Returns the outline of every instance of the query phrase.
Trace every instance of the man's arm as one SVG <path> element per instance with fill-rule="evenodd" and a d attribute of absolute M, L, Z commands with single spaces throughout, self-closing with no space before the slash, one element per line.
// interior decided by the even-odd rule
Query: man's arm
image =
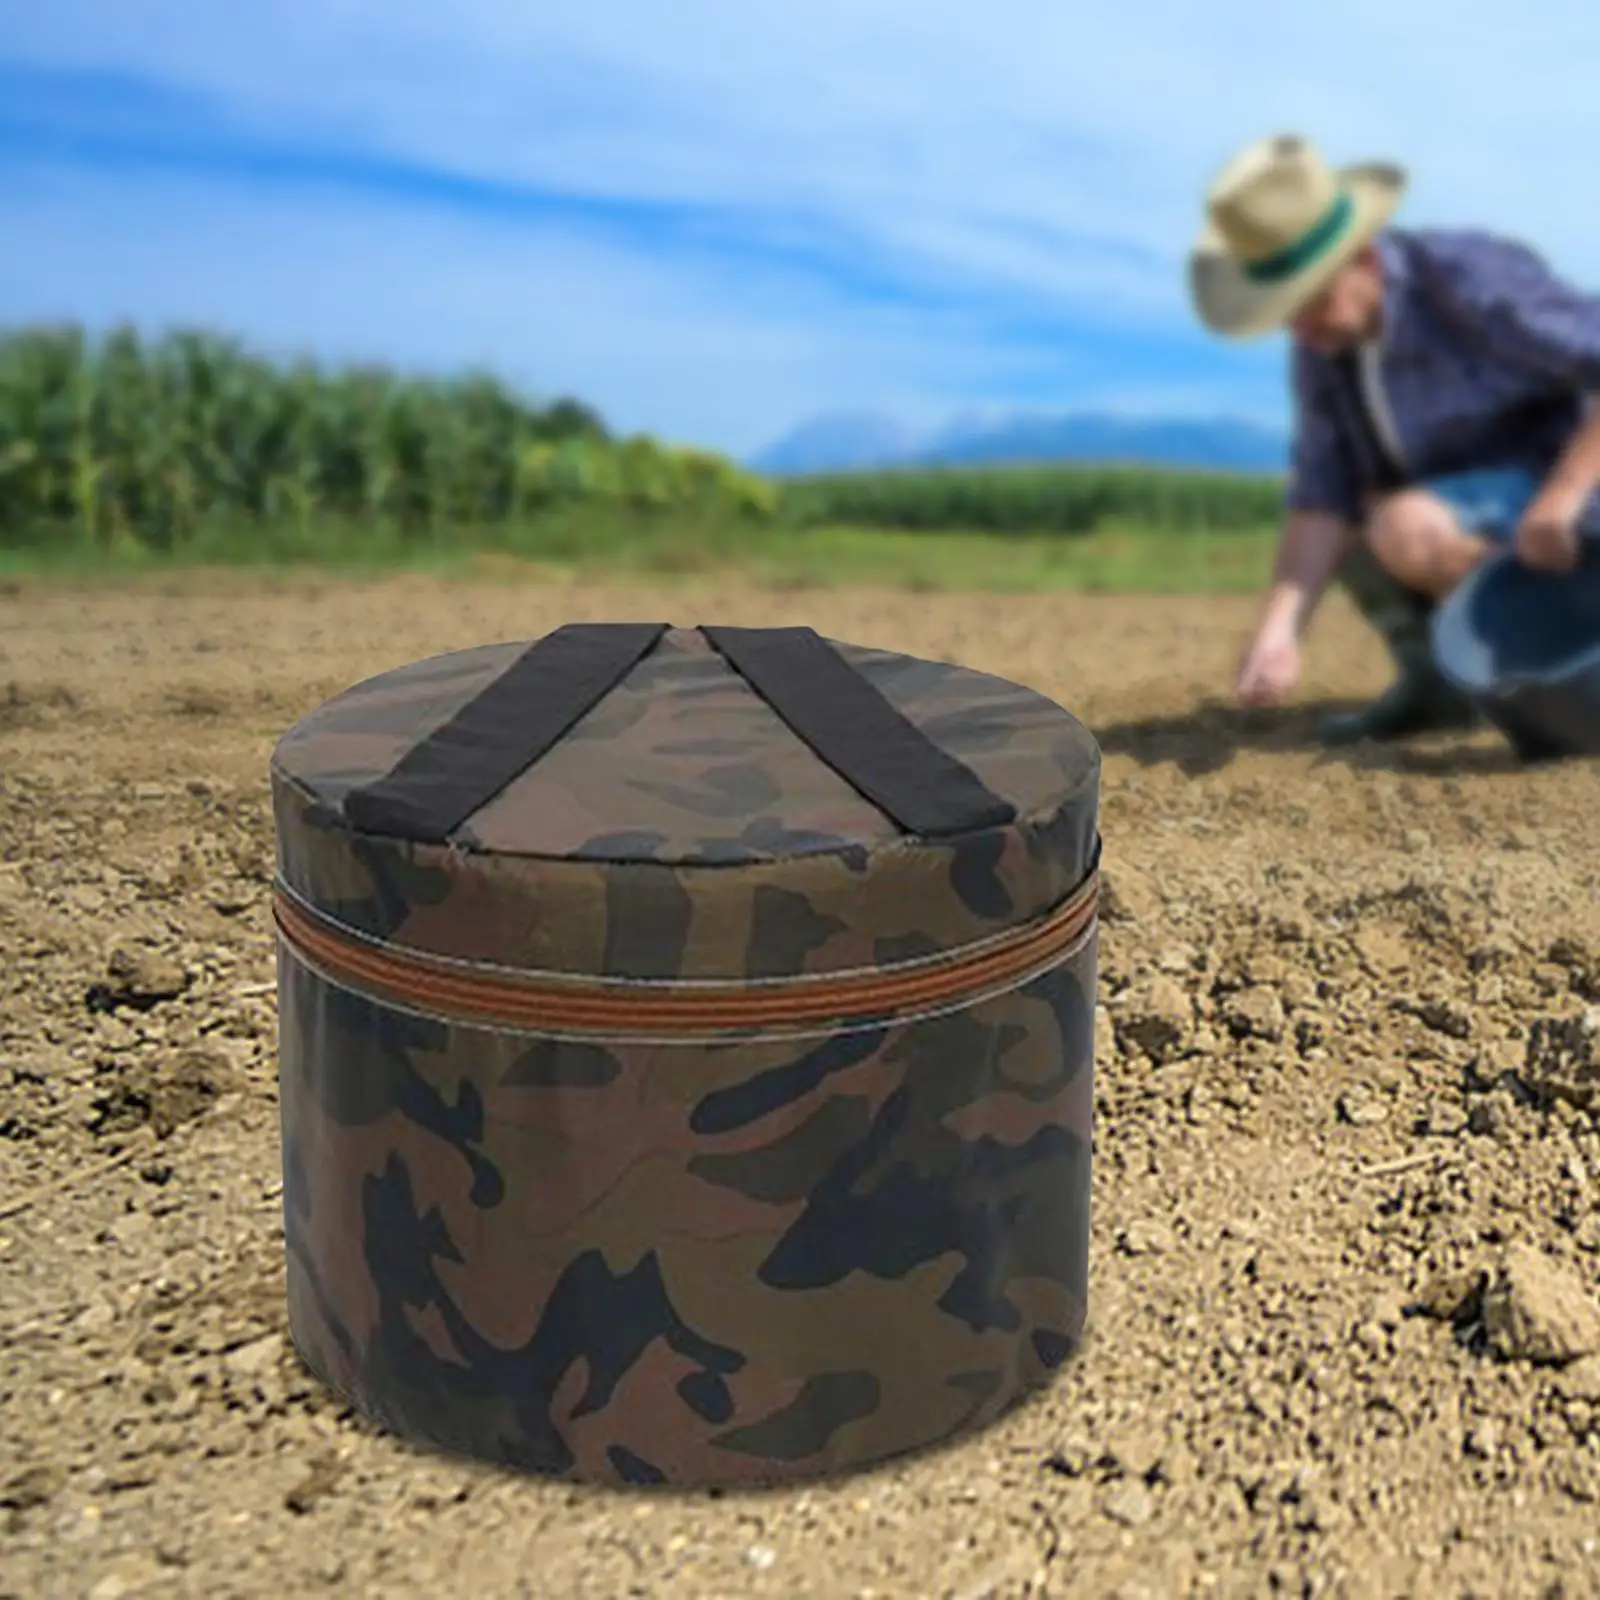
<path fill-rule="evenodd" d="M 1584 420 L 1559 457 L 1545 484 L 1546 490 L 1576 506 L 1581 505 L 1600 482 L 1600 405 L 1591 397 Z"/>
<path fill-rule="evenodd" d="M 1302 348 L 1293 347 L 1291 376 L 1295 416 L 1285 517 L 1273 578 L 1254 637 L 1241 662 L 1237 687 L 1241 700 L 1249 706 L 1282 702 L 1299 677 L 1299 641 L 1321 595 L 1355 537 L 1363 502 L 1347 439 L 1339 427 L 1327 392 L 1328 375 L 1318 358 Z"/>
<path fill-rule="evenodd" d="M 1285 523 L 1273 580 L 1257 630 L 1240 663 L 1236 692 L 1245 705 L 1281 703 L 1293 689 L 1300 675 L 1300 639 L 1321 594 L 1355 535 L 1354 525 L 1338 515 L 1320 511 L 1290 511 Z"/>
<path fill-rule="evenodd" d="M 1519 557 L 1532 568 L 1554 573 L 1570 572 L 1580 563 L 1579 530 L 1586 506 L 1600 478 L 1600 410 L 1590 401 L 1585 419 L 1569 441 L 1519 522 L 1514 543 Z"/>
<path fill-rule="evenodd" d="M 1290 511 L 1280 541 L 1274 573 L 1263 610 L 1261 630 L 1297 640 L 1303 635 L 1319 600 L 1357 539 L 1357 525 L 1343 516 L 1319 511 Z"/>

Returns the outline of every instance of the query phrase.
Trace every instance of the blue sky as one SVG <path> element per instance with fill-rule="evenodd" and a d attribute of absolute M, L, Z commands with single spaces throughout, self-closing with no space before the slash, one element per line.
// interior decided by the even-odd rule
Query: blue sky
<path fill-rule="evenodd" d="M 1560 267 L 1600 288 L 1592 154 L 1600 145 L 1600 9 L 1589 0 L 1520 0 L 1515 12 L 1477 0 L 1342 0 L 1337 8 L 1237 0 L 983 0 L 389 0 L 0 0 L 0 319 L 205 324 L 242 334 L 265 349 L 441 369 L 485 363 L 537 393 L 578 393 L 619 425 L 749 453 L 815 412 L 876 409 L 916 426 L 970 411 L 1094 409 L 1281 417 L 1282 344 L 1223 347 L 1193 327 L 1182 271 L 1206 179 L 1242 140 L 1288 128 L 1313 135 L 1335 158 L 1394 157 L 1414 171 L 1407 221 L 1493 226 L 1528 237 Z"/>

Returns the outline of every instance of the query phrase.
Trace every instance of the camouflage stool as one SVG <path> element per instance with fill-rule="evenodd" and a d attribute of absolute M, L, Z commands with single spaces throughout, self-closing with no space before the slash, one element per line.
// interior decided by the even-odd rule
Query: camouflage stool
<path fill-rule="evenodd" d="M 371 1417 L 400 1434 L 504 1465 L 595 1480 L 701 1486 L 794 1478 L 858 1467 L 985 1423 L 1067 1358 L 1083 1331 L 1087 1278 L 1100 753 L 1081 723 L 1037 692 L 962 668 L 824 640 L 811 631 L 618 625 L 570 625 L 532 644 L 473 648 L 392 671 L 337 696 L 284 735 L 271 764 L 277 830 L 281 1096 L 289 1308 L 294 1342 L 313 1371 Z"/>

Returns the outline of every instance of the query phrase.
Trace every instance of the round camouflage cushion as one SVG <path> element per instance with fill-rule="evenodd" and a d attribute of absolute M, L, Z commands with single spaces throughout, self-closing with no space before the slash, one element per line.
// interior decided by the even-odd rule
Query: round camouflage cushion
<path fill-rule="evenodd" d="M 783 1479 L 861 1466 L 986 1422 L 1068 1356 L 1081 1335 L 1086 1305 L 1100 753 L 1079 721 L 1038 692 L 964 668 L 821 639 L 809 630 L 725 630 L 622 624 L 565 628 L 540 641 L 470 649 L 394 670 L 337 696 L 286 733 L 274 754 L 285 1224 L 291 1328 L 305 1361 L 367 1414 L 404 1435 L 503 1464 L 599 1480 L 700 1485 Z"/>

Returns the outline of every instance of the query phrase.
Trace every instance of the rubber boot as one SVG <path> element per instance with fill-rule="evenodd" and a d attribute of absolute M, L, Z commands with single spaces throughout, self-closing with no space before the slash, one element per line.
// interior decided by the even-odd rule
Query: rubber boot
<path fill-rule="evenodd" d="M 1363 544 L 1351 552 L 1339 569 L 1338 578 L 1365 619 L 1381 634 L 1397 667 L 1396 681 L 1379 697 L 1359 712 L 1327 716 L 1319 725 L 1318 734 L 1325 746 L 1349 745 L 1364 740 L 1395 741 L 1426 732 L 1471 728 L 1481 720 L 1471 701 L 1446 680 L 1434 664 L 1429 639 L 1429 623 L 1434 603 L 1392 578 Z"/>

